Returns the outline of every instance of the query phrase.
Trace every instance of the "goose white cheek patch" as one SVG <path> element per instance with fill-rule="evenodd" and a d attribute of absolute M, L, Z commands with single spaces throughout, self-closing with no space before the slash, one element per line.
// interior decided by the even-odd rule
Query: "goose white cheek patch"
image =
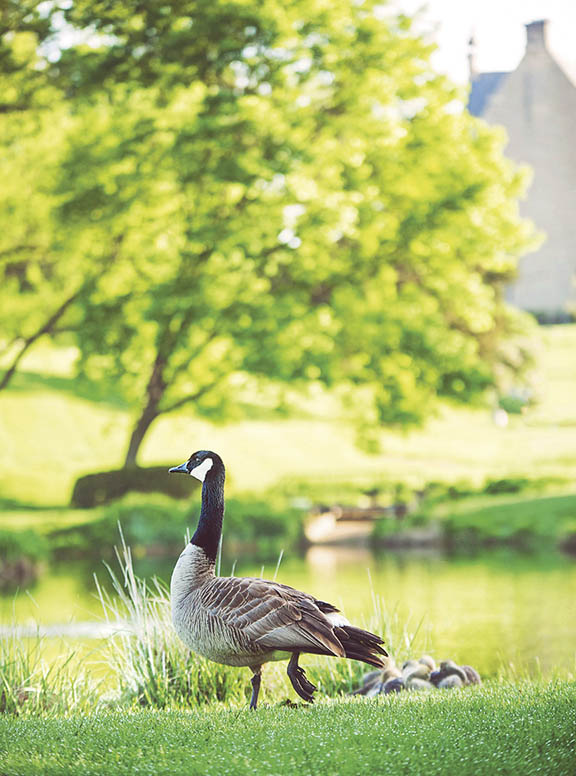
<path fill-rule="evenodd" d="M 207 474 L 213 466 L 213 459 L 207 457 L 203 462 L 196 467 L 190 471 L 190 475 L 196 478 L 203 483 Z"/>

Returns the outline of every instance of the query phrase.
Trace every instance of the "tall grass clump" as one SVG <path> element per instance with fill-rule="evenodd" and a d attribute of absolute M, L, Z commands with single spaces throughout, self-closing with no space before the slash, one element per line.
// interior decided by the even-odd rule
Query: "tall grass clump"
<path fill-rule="evenodd" d="M 114 675 L 116 683 L 115 693 L 118 704 L 163 709 L 191 708 L 216 701 L 232 704 L 246 701 L 247 676 L 241 670 L 209 662 L 188 650 L 175 633 L 171 621 L 169 592 L 166 586 L 156 578 L 149 581 L 138 578 L 134 572 L 131 551 L 121 534 L 121 548 L 116 552 L 121 572 L 118 576 L 108 565 L 113 590 L 109 592 L 96 582 L 99 597 L 107 622 L 118 626 L 105 647 L 104 659 Z"/>
<path fill-rule="evenodd" d="M 156 578 L 149 581 L 138 578 L 134 571 L 131 551 L 121 532 L 121 546 L 117 551 L 120 574 L 108 567 L 113 589 L 109 591 L 96 581 L 99 596 L 107 622 L 118 627 L 109 639 L 104 658 L 115 677 L 115 702 L 122 706 L 128 705 L 164 709 L 193 708 L 216 701 L 231 706 L 246 705 L 250 692 L 250 672 L 246 669 L 221 665 L 207 660 L 188 650 L 175 633 L 171 620 L 169 593 L 167 586 Z M 310 668 L 310 676 L 322 695 L 331 696 L 344 694 L 356 688 L 362 676 L 370 667 L 356 661 L 304 656 L 304 664 Z M 382 606 L 381 601 L 374 596 L 374 613 L 368 622 L 360 624 L 382 635 L 388 650 L 398 660 L 410 656 L 420 629 L 411 632 L 406 626 L 401 626 L 398 613 L 388 614 Z M 294 695 L 286 677 L 284 663 L 266 665 L 263 692 L 271 701 Z"/>
<path fill-rule="evenodd" d="M 23 638 L 19 636 L 17 628 L 13 628 L 11 634 L 0 637 L 0 714 L 28 717 L 37 716 L 66 716 L 94 709 L 98 704 L 98 686 L 87 674 L 80 663 L 79 655 L 73 649 L 55 658 L 46 656 L 46 641 L 38 632 L 35 636 Z"/>
<path fill-rule="evenodd" d="M 421 621 L 413 627 L 409 621 L 402 618 L 398 608 L 391 610 L 387 609 L 382 598 L 372 591 L 373 612 L 364 622 L 353 623 L 383 637 L 384 646 L 390 657 L 400 665 L 406 660 L 426 651 L 426 640 Z M 359 661 L 320 657 L 312 665 L 313 681 L 318 687 L 320 693 L 331 697 L 347 694 L 358 688 L 365 673 L 376 670 L 370 666 Z"/>

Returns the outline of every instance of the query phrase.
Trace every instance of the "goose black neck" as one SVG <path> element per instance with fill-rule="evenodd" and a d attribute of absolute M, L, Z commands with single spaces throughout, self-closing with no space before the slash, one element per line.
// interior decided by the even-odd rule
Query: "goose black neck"
<path fill-rule="evenodd" d="M 212 563 L 216 561 L 221 534 L 224 510 L 224 484 L 225 476 L 223 466 L 221 471 L 217 470 L 209 473 L 204 481 L 202 488 L 202 504 L 200 516 L 197 528 L 190 542 L 201 548 Z"/>

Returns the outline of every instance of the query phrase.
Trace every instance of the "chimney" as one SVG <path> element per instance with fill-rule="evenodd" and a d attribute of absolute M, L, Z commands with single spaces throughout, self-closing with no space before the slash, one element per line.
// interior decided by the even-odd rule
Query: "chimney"
<path fill-rule="evenodd" d="M 526 41 L 527 50 L 534 50 L 538 48 L 547 48 L 547 32 L 548 20 L 538 20 L 524 25 L 526 26 L 527 42 Z"/>
<path fill-rule="evenodd" d="M 469 77 L 470 82 L 473 82 L 476 78 L 478 74 L 476 63 L 476 43 L 474 34 L 472 33 L 469 39 L 468 44 L 468 52 L 467 57 L 468 59 Z"/>

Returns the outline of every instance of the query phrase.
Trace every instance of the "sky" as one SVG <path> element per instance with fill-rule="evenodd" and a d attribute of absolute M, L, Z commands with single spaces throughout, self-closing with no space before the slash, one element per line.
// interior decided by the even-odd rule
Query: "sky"
<path fill-rule="evenodd" d="M 421 9 L 421 19 L 415 28 L 437 43 L 438 49 L 433 56 L 432 62 L 437 70 L 447 74 L 457 83 L 467 83 L 469 74 L 468 63 L 468 42 L 472 34 L 476 42 L 476 68 L 478 72 L 510 71 L 516 68 L 524 52 L 525 44 L 525 24 L 538 19 L 549 19 L 548 36 L 549 48 L 571 78 L 576 84 L 576 0 L 388 0 L 389 7 L 411 15 Z M 77 32 L 69 39 L 63 36 L 68 45 L 77 40 Z"/>
<path fill-rule="evenodd" d="M 511 71 L 517 66 L 524 52 L 525 44 L 525 23 L 540 19 L 549 19 L 548 36 L 549 47 L 568 74 L 576 81 L 576 0 L 426 0 L 390 0 L 390 5 L 412 15 L 417 9 L 423 9 L 418 29 L 426 32 L 439 46 L 433 58 L 435 67 L 461 84 L 468 80 L 468 41 L 473 34 L 476 42 L 476 67 L 479 72 L 502 71 Z"/>

